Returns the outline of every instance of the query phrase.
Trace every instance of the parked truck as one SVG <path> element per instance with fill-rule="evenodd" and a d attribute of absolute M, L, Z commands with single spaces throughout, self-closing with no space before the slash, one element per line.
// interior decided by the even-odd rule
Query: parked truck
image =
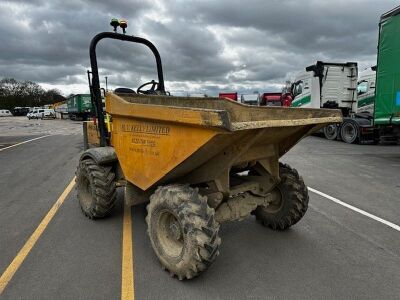
<path fill-rule="evenodd" d="M 259 105 L 259 103 L 260 95 L 258 93 L 255 93 L 251 94 L 242 94 L 240 97 L 239 102 L 244 104 L 251 105 Z"/>
<path fill-rule="evenodd" d="M 394 9 L 384 14 L 380 17 L 377 62 L 377 66 L 361 73 L 357 82 L 357 63 L 327 63 L 319 61 L 314 65 L 307 67 L 305 72 L 299 74 L 292 85 L 291 92 L 294 98 L 292 103 L 292 107 L 331 108 L 340 108 L 344 117 L 342 123 L 328 125 L 323 130 L 326 139 L 341 139 L 347 143 L 362 143 L 368 141 L 375 143 L 382 142 L 399 142 L 400 138 L 400 45 L 398 34 L 400 28 L 400 5 Z"/>
<path fill-rule="evenodd" d="M 30 109 L 29 107 L 14 107 L 12 110 L 14 116 L 25 116 L 29 113 Z"/>
<path fill-rule="evenodd" d="M 222 92 L 220 93 L 219 94 L 219 98 L 222 99 L 227 99 L 241 103 L 249 105 L 259 105 L 259 101 L 260 97 L 258 93 L 248 94 L 241 94 L 239 98 L 237 92 Z"/>
<path fill-rule="evenodd" d="M 87 118 L 91 115 L 92 111 L 92 107 L 91 98 L 90 94 L 75 94 L 77 95 L 73 95 L 67 99 L 68 114 L 70 119 L 73 120 L 87 120 Z"/>
<path fill-rule="evenodd" d="M 351 133 L 354 137 L 354 130 L 350 132 L 348 123 L 359 122 L 362 126 L 367 125 L 368 121 L 353 119 L 354 115 L 357 111 L 357 87 L 358 67 L 356 62 L 337 63 L 318 61 L 315 64 L 307 67 L 305 71 L 298 74 L 295 79 L 291 87 L 291 93 L 293 97 L 291 107 L 319 108 L 340 109 L 344 117 L 343 123 L 339 124 L 333 124 L 326 126 L 323 130 L 324 136 L 328 139 L 333 140 L 340 137 L 347 142 L 354 142 L 348 137 Z M 345 138 L 342 137 L 342 128 Z"/>
<path fill-rule="evenodd" d="M 375 100 L 373 113 L 372 124 L 377 131 L 381 141 L 394 141 L 399 142 L 400 138 L 400 42 L 399 38 L 400 24 L 400 5 L 392 10 L 382 15 L 379 24 L 379 36 L 377 60 L 376 75 Z"/>
<path fill-rule="evenodd" d="M 359 73 L 357 91 L 357 113 L 367 113 L 373 116 L 374 109 L 376 81 L 376 65 L 363 71 Z"/>
<path fill-rule="evenodd" d="M 219 94 L 219 98 L 222 99 L 224 98 L 235 101 L 238 101 L 238 93 L 236 92 L 222 92 L 220 93 Z"/>
<path fill-rule="evenodd" d="M 291 106 L 292 99 L 292 95 L 290 93 L 282 92 L 266 92 L 261 95 L 259 105 L 262 106 L 283 106 L 287 107 Z"/>

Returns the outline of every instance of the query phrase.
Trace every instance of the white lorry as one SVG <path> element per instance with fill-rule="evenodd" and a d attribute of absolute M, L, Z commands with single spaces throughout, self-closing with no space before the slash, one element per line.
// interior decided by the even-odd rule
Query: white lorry
<path fill-rule="evenodd" d="M 294 97 L 291 106 L 294 107 L 321 108 L 334 108 L 341 109 L 344 117 L 348 116 L 352 113 L 356 111 L 357 95 L 357 78 L 358 72 L 357 63 L 352 62 L 342 63 L 328 63 L 317 60 L 317 63 L 306 68 L 306 71 L 298 74 L 291 88 Z"/>
<path fill-rule="evenodd" d="M 291 87 L 291 91 L 293 98 L 291 105 L 293 107 L 322 108 L 332 108 L 341 110 L 344 118 L 343 123 L 330 125 L 322 129 L 325 137 L 330 140 L 341 139 L 348 143 L 353 143 L 359 141 L 374 141 L 375 135 L 367 114 L 357 114 L 358 96 L 357 85 L 358 87 L 358 68 L 357 63 L 353 62 L 339 63 L 330 63 L 317 61 L 317 63 L 306 68 L 306 71 L 299 73 Z"/>
<path fill-rule="evenodd" d="M 251 94 L 242 94 L 238 102 L 249 105 L 259 105 L 260 100 L 260 96 L 258 93 L 255 93 Z"/>
<path fill-rule="evenodd" d="M 374 111 L 375 92 L 376 80 L 376 66 L 367 69 L 359 73 L 359 76 L 357 90 L 357 95 L 358 99 L 357 110 L 358 113 L 368 113 L 373 115 Z"/>

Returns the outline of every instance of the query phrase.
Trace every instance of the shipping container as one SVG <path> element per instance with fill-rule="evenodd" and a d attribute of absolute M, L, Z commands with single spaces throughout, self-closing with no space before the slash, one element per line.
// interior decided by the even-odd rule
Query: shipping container
<path fill-rule="evenodd" d="M 91 114 L 93 107 L 92 108 L 91 98 L 90 94 L 77 94 L 72 96 L 67 99 L 68 112 L 70 119 L 75 120 L 87 120 L 87 119 Z"/>

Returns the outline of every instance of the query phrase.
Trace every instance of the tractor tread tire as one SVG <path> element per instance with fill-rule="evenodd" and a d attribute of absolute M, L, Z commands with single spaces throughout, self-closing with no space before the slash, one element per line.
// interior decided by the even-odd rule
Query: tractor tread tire
<path fill-rule="evenodd" d="M 81 161 L 76 172 L 77 194 L 82 211 L 87 218 L 94 219 L 103 218 L 109 215 L 115 205 L 117 194 L 115 180 L 116 176 L 112 169 L 112 166 L 105 166 L 99 165 L 92 159 L 86 159 Z M 89 188 L 91 196 L 91 204 L 87 207 L 82 204 L 84 195 L 82 191 L 85 187 L 83 186 L 85 177 L 89 184 Z"/>
<path fill-rule="evenodd" d="M 176 277 L 180 280 L 186 279 L 190 279 L 197 276 L 208 268 L 219 254 L 219 248 L 221 240 L 218 234 L 219 226 L 214 217 L 215 213 L 214 209 L 209 207 L 207 203 L 207 197 L 202 196 L 198 193 L 198 189 L 193 189 L 187 185 L 173 184 L 159 187 L 150 198 L 150 202 L 147 206 L 147 215 L 146 220 L 148 227 L 147 232 L 154 251 L 158 258 L 164 269 L 168 271 L 172 277 Z M 180 256 L 177 260 L 171 258 L 164 254 L 156 232 L 159 213 L 164 210 L 172 211 L 181 224 L 183 231 L 184 238 L 183 249 Z"/>
<path fill-rule="evenodd" d="M 282 198 L 283 203 L 281 209 L 275 213 L 270 213 L 265 210 L 261 206 L 256 209 L 255 212 L 256 219 L 263 224 L 263 225 L 272 229 L 280 231 L 285 230 L 300 221 L 305 214 L 308 208 L 309 199 L 308 190 L 302 178 L 295 169 L 286 164 L 280 163 L 279 171 L 281 180 L 277 187 L 281 192 L 283 199 Z"/>

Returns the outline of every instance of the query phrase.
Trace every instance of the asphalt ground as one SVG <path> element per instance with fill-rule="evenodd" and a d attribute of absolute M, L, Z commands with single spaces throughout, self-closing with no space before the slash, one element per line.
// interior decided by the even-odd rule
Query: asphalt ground
<path fill-rule="evenodd" d="M 275 232 L 261 226 L 251 217 L 245 220 L 222 225 L 220 233 L 222 240 L 219 256 L 209 270 L 194 280 L 180 282 L 163 271 L 153 252 L 146 234 L 145 206 L 132 207 L 133 258 L 134 284 L 133 292 L 136 299 L 347 299 L 398 299 L 400 294 L 400 232 L 388 226 L 336 203 L 323 196 L 310 192 L 310 207 L 304 218 L 287 232 Z M 5 287 L 0 299 L 119 299 L 123 290 L 122 278 L 124 269 L 123 254 L 123 214 L 122 192 L 118 196 L 118 204 L 111 217 L 96 221 L 87 220 L 80 211 L 74 190 L 68 195 Z M 73 178 L 79 155 L 82 150 L 82 136 L 78 134 L 81 124 L 68 122 L 65 133 L 52 135 L 0 151 L 0 274 L 4 274 L 13 260 Z M 400 166 L 400 146 L 349 145 L 325 140 L 317 137 L 310 137 L 304 140 L 282 159 L 300 172 L 308 186 L 400 226 L 400 180 L 398 171 Z M 38 135 L 18 133 L 14 136 L 0 136 L 0 144 L 10 141 L 15 144 L 50 133 L 45 131 Z"/>

